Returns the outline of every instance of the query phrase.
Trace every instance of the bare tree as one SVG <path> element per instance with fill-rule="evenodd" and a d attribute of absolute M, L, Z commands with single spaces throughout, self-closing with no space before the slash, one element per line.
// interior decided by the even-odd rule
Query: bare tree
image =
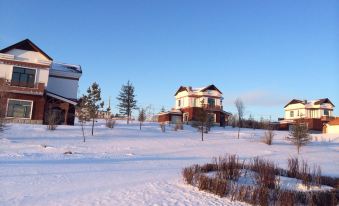
<path fill-rule="evenodd" d="M 78 113 L 78 120 L 80 124 L 82 131 L 83 138 L 83 142 L 87 141 L 86 140 L 84 129 L 84 125 L 85 125 L 87 121 L 90 121 L 90 116 L 87 110 L 85 103 L 85 101 L 81 98 L 78 103 L 77 107 Z"/>
<path fill-rule="evenodd" d="M 238 140 L 240 137 L 240 129 L 242 126 L 242 122 L 244 114 L 245 107 L 242 100 L 239 98 L 238 97 L 235 101 L 235 105 L 237 110 L 238 120 Z"/>
<path fill-rule="evenodd" d="M 207 130 L 206 126 L 208 119 L 208 114 L 206 110 L 202 108 L 202 109 L 197 111 L 196 118 L 197 123 L 198 121 L 198 126 L 199 130 L 201 133 L 201 140 L 204 141 L 204 131 Z"/>
<path fill-rule="evenodd" d="M 7 95 L 5 86 L 6 86 L 5 80 L 0 80 L 0 132 L 3 132 L 5 128 L 6 107 L 6 103 Z"/>
<path fill-rule="evenodd" d="M 310 142 L 312 138 L 310 134 L 309 133 L 307 126 L 303 121 L 298 121 L 291 128 L 289 136 L 287 136 L 287 139 L 293 143 L 297 148 L 298 153 L 299 155 L 300 149 L 300 148 Z"/>

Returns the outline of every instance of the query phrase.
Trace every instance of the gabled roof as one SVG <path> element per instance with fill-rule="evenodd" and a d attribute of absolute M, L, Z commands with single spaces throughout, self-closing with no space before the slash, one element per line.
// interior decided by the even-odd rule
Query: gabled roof
<path fill-rule="evenodd" d="M 184 86 L 180 86 L 178 90 L 177 91 L 174 96 L 175 96 L 180 92 L 185 91 L 190 92 L 188 91 L 199 92 L 205 92 L 207 90 L 215 90 L 219 92 L 221 95 L 222 93 L 216 86 L 212 84 L 213 85 L 209 85 L 205 87 L 199 88 L 195 88 Z"/>
<path fill-rule="evenodd" d="M 284 108 L 285 108 L 291 104 L 297 104 L 298 103 L 305 104 L 305 101 L 300 100 L 296 99 L 291 100 L 288 104 L 286 104 Z"/>
<path fill-rule="evenodd" d="M 174 96 L 175 96 L 180 92 L 185 91 L 189 91 L 187 87 L 183 86 L 180 86 L 178 90 L 177 91 Z"/>
<path fill-rule="evenodd" d="M 309 105 L 320 105 L 324 103 L 328 103 L 332 105 L 334 108 L 334 104 L 327 98 L 322 98 L 324 99 L 312 100 L 313 101 L 302 100 L 294 99 L 287 104 L 284 108 L 285 108 L 291 104 L 297 104 L 299 103 L 304 105 L 308 104 Z"/>
<path fill-rule="evenodd" d="M 13 49 L 19 49 L 23 50 L 39 52 L 40 53 L 44 56 L 51 61 L 53 61 L 53 59 L 49 56 L 42 50 L 36 45 L 31 41 L 28 39 L 26 39 L 17 43 L 7 47 L 0 50 L 0 53 L 5 53 Z"/>
<path fill-rule="evenodd" d="M 212 84 L 213 85 L 210 85 L 202 89 L 201 92 L 203 92 L 207 90 L 215 90 L 219 92 L 221 95 L 222 93 L 216 86 Z"/>
<path fill-rule="evenodd" d="M 328 103 L 332 105 L 333 106 L 335 105 L 327 98 L 323 98 L 325 99 L 320 99 L 313 104 L 318 105 L 320 105 L 324 103 Z"/>

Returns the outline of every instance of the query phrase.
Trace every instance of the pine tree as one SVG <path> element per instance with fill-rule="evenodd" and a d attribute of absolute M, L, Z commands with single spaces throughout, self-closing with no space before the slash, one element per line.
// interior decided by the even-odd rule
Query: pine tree
<path fill-rule="evenodd" d="M 296 145 L 298 153 L 299 155 L 300 149 L 300 148 L 310 142 L 312 138 L 308 130 L 307 125 L 300 121 L 293 125 L 293 126 L 288 137 L 286 138 L 290 141 L 295 145 Z"/>
<path fill-rule="evenodd" d="M 139 109 L 139 113 L 138 120 L 140 124 L 140 129 L 141 131 L 141 127 L 143 123 L 146 119 L 146 112 L 144 108 L 140 108 L 142 109 Z"/>
<path fill-rule="evenodd" d="M 118 106 L 120 114 L 127 116 L 127 124 L 129 124 L 130 119 L 132 115 L 132 110 L 137 109 L 135 97 L 134 91 L 134 87 L 128 80 L 127 84 L 122 86 L 119 96 L 118 95 L 117 100 L 119 100 L 119 102 Z"/>
<path fill-rule="evenodd" d="M 165 112 L 166 111 L 164 106 L 163 105 L 160 112 Z"/>
<path fill-rule="evenodd" d="M 101 90 L 99 86 L 95 81 L 88 89 L 87 91 L 87 95 L 84 95 L 82 98 L 84 102 L 85 107 L 89 115 L 89 116 L 92 120 L 92 137 L 94 133 L 94 127 L 95 119 L 97 118 L 98 114 L 100 108 L 103 108 L 104 104 L 104 103 L 99 101 L 101 101 Z"/>

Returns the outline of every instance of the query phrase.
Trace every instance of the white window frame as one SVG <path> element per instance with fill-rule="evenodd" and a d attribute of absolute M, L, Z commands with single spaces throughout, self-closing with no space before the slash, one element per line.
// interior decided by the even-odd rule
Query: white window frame
<path fill-rule="evenodd" d="M 17 99 L 9 98 L 7 99 L 6 112 L 6 118 L 10 118 L 23 119 L 32 119 L 32 114 L 34 102 L 33 100 Z M 8 117 L 7 115 L 9 102 L 11 100 L 18 101 L 22 101 L 31 102 L 31 104 L 32 106 L 31 105 L 30 117 L 28 118 L 12 117 Z"/>

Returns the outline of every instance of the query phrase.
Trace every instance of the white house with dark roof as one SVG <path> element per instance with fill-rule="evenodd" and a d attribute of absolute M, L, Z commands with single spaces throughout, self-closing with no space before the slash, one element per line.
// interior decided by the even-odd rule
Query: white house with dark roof
<path fill-rule="evenodd" d="M 334 118 L 333 112 L 335 105 L 327 98 L 322 98 L 324 99 L 312 100 L 311 101 L 305 100 L 292 99 L 284 108 L 285 112 L 284 119 L 279 123 L 284 124 L 293 124 L 293 123 L 301 120 L 305 122 L 311 130 L 317 130 L 321 131 L 324 125 Z"/>
<path fill-rule="evenodd" d="M 59 118 L 59 124 L 74 124 L 75 112 L 75 106 L 77 103 L 77 95 L 79 80 L 82 74 L 81 66 L 77 65 L 58 63 L 56 62 L 36 45 L 28 39 L 22 41 L 0 50 L 0 82 L 6 97 L 1 99 L 1 104 L 5 105 L 4 114 L 8 122 L 36 123 L 39 124 L 46 123 L 49 114 L 56 114 Z"/>

